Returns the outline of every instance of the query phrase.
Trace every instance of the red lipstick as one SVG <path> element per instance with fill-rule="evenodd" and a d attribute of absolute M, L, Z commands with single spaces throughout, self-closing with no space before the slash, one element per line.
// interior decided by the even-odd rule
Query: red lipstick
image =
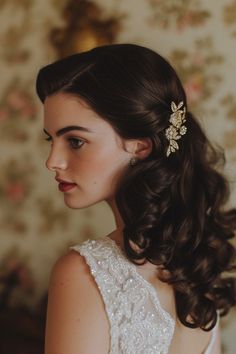
<path fill-rule="evenodd" d="M 67 192 L 74 188 L 76 185 L 77 184 L 73 183 L 59 179 L 60 178 L 55 178 L 59 183 L 58 187 L 61 192 Z"/>

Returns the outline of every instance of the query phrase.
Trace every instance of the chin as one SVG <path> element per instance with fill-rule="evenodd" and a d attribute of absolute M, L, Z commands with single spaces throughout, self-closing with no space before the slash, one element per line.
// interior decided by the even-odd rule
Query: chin
<path fill-rule="evenodd" d="M 74 202 L 66 200 L 66 197 L 64 200 L 66 206 L 71 209 L 82 209 L 87 207 L 87 205 L 79 203 L 78 201 L 76 202 L 75 200 Z"/>
<path fill-rule="evenodd" d="M 95 204 L 96 204 L 102 200 L 100 200 L 82 201 L 80 197 L 80 200 L 73 198 L 67 198 L 69 197 L 65 195 L 64 197 L 64 201 L 65 205 L 71 209 L 83 209 L 91 206 Z"/>

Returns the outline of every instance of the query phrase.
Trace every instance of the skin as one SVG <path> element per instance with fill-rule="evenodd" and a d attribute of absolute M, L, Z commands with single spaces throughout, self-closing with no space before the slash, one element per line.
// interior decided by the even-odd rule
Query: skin
<path fill-rule="evenodd" d="M 71 208 L 84 208 L 104 200 L 111 206 L 116 220 L 117 228 L 121 229 L 123 225 L 114 202 L 114 194 L 119 177 L 124 173 L 128 166 L 132 155 L 141 159 L 147 156 L 151 150 L 151 142 L 149 139 L 139 140 L 125 140 L 120 138 L 109 123 L 96 114 L 84 101 L 75 97 L 62 93 L 58 93 L 46 98 L 44 106 L 44 130 L 46 131 L 52 146 L 46 165 L 48 169 L 55 172 L 55 176 L 64 180 L 78 184 L 76 188 L 63 194 L 66 205 Z M 55 133 L 64 128 L 69 126 L 80 126 L 88 128 L 91 132 L 87 132 L 76 130 L 72 130 L 59 136 Z"/>
<path fill-rule="evenodd" d="M 122 247 L 122 229 L 124 224 L 116 206 L 114 196 L 119 178 L 127 171 L 131 157 L 135 156 L 140 160 L 148 156 L 152 147 L 150 139 L 125 140 L 118 136 L 111 125 L 94 112 L 83 100 L 77 97 L 63 93 L 57 93 L 46 98 L 44 105 L 44 130 L 51 146 L 50 152 L 46 164 L 47 168 L 54 173 L 55 177 L 76 184 L 74 188 L 63 193 L 65 203 L 69 208 L 81 209 L 105 200 L 111 208 L 116 222 L 116 230 L 107 236 L 112 238 Z M 45 343 L 45 354 L 105 354 L 109 352 L 110 341 L 109 324 L 101 294 L 85 260 L 80 254 L 75 251 L 71 251 L 59 258 L 52 269 L 49 286 Z M 175 332 L 169 354 L 200 354 L 209 342 L 211 334 L 197 329 L 192 331 L 177 322 Z M 176 314 L 173 288 L 157 279 L 156 267 L 149 263 L 138 268 L 138 272 L 156 288 L 161 305 L 176 319 Z M 220 354 L 220 341 L 218 335 L 214 350 L 211 354 Z M 70 126 L 88 128 L 90 132 L 75 129 L 67 131 Z"/>

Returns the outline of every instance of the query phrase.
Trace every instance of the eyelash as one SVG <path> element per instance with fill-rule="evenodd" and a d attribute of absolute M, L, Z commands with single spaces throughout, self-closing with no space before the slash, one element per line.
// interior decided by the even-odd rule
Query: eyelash
<path fill-rule="evenodd" d="M 67 139 L 68 143 L 69 142 L 71 148 L 77 150 L 75 149 L 79 149 L 83 146 L 84 142 L 83 140 L 79 138 L 70 137 L 68 138 Z M 45 138 L 46 141 L 52 141 L 52 138 L 50 137 Z M 76 144 L 80 143 L 80 145 L 79 146 Z M 76 145 L 73 144 L 75 143 Z"/>
<path fill-rule="evenodd" d="M 72 149 L 79 149 L 83 146 L 84 142 L 84 141 L 79 138 L 68 138 L 68 141 Z M 76 144 L 80 143 L 80 145 L 78 145 Z M 74 145 L 75 142 L 76 145 Z"/>

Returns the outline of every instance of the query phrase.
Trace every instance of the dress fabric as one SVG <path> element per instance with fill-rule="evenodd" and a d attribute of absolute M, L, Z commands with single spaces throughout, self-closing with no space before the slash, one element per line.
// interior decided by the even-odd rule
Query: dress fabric
<path fill-rule="evenodd" d="M 80 253 L 85 259 L 96 282 L 104 302 L 105 308 L 110 324 L 110 345 L 109 354 L 168 354 L 168 350 L 174 333 L 175 321 L 170 314 L 162 308 L 155 288 L 138 273 L 135 265 L 127 259 L 122 249 L 117 245 L 115 241 L 105 236 L 96 240 L 89 239 L 78 245 L 69 248 Z M 216 326 L 214 327 L 210 343 L 204 354 L 211 354 L 211 348 L 214 343 L 216 331 Z"/>

